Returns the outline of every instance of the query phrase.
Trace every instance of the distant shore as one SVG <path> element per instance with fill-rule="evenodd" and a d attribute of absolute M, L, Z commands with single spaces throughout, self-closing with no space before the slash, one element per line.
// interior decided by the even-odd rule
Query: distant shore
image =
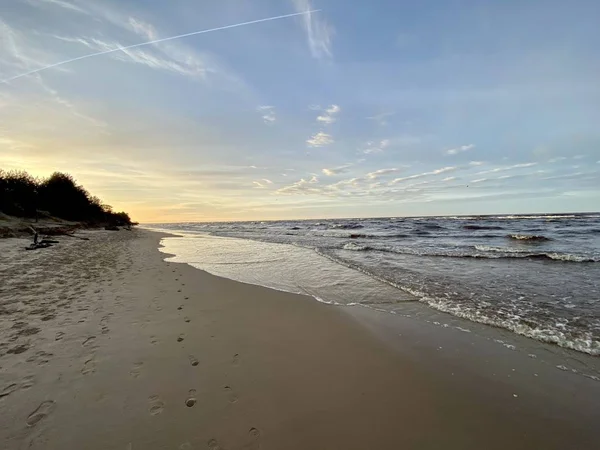
<path fill-rule="evenodd" d="M 158 247 L 163 234 L 135 229 L 131 232 L 84 231 L 88 241 L 62 239 L 56 246 L 40 252 L 23 252 L 26 239 L 4 239 L 0 248 L 0 448 L 59 449 L 302 449 L 314 448 L 343 449 L 470 449 L 593 448 L 599 440 L 597 400 L 600 393 L 599 382 L 552 368 L 558 375 L 550 381 L 544 380 L 549 370 L 536 377 L 523 371 L 518 359 L 492 350 L 463 332 L 446 344 L 453 352 L 439 352 L 432 345 L 436 333 L 409 320 L 392 323 L 376 312 L 358 309 L 349 316 L 343 308 L 320 304 L 308 298 L 224 279 L 182 264 L 164 262 Z M 486 370 L 503 359 L 514 364 L 513 372 L 492 377 Z M 562 389 L 542 389 L 563 382 Z"/>

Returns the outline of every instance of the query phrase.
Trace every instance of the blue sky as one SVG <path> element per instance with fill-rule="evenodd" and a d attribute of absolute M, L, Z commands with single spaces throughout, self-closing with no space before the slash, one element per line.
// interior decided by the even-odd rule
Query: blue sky
<path fill-rule="evenodd" d="M 298 0 L 160 0 L 12 0 L 5 5 L 0 20 L 0 80 L 83 55 L 181 34 L 315 9 L 319 12 L 233 28 L 110 53 L 58 66 L 0 84 L 0 168 L 25 169 L 39 176 L 59 170 L 71 173 L 92 192 L 141 221 L 222 220 L 579 211 L 600 210 L 600 59 L 598 55 L 600 2 L 589 0 L 502 1 Z"/>

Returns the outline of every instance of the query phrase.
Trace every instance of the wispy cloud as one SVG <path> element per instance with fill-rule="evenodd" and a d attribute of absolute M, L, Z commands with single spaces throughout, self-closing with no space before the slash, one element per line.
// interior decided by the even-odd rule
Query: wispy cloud
<path fill-rule="evenodd" d="M 262 114 L 262 118 L 265 124 L 270 125 L 274 123 L 277 119 L 276 115 L 275 108 L 274 106 L 269 106 L 265 105 L 263 106 L 259 106 L 256 110 Z"/>
<path fill-rule="evenodd" d="M 331 135 L 323 132 L 319 132 L 313 136 L 306 141 L 310 147 L 322 147 L 330 145 L 335 142 Z"/>
<path fill-rule="evenodd" d="M 326 168 L 322 169 L 323 174 L 327 175 L 328 176 L 332 176 L 343 173 L 347 172 L 349 167 L 351 167 L 351 164 L 347 164 L 338 167 L 332 168 Z"/>
<path fill-rule="evenodd" d="M 375 121 L 378 125 L 383 126 L 389 125 L 388 124 L 388 119 L 396 114 L 395 112 L 385 112 L 383 113 L 382 113 L 367 117 L 367 120 L 371 120 Z"/>
<path fill-rule="evenodd" d="M 373 142 L 371 141 L 366 144 L 367 148 L 364 149 L 363 152 L 365 154 L 380 153 L 384 151 L 385 149 L 391 145 L 391 140 L 387 139 L 384 139 L 378 142 Z"/>
<path fill-rule="evenodd" d="M 58 7 L 72 11 L 81 13 L 88 14 L 85 10 L 78 6 L 65 0 L 25 0 L 25 2 L 34 6 L 41 6 Z"/>
<path fill-rule="evenodd" d="M 473 149 L 476 146 L 473 144 L 469 144 L 467 145 L 462 145 L 462 146 L 450 149 L 445 152 L 448 155 L 454 155 L 468 151 Z"/>
<path fill-rule="evenodd" d="M 259 181 L 253 181 L 253 185 L 254 184 L 256 188 L 265 188 L 274 183 L 271 180 L 267 179 L 263 179 Z"/>
<path fill-rule="evenodd" d="M 403 169 L 395 168 L 389 168 L 385 169 L 380 169 L 369 173 L 365 176 L 370 179 L 375 179 L 391 174 L 396 173 L 402 170 Z"/>
<path fill-rule="evenodd" d="M 308 14 L 302 17 L 303 22 L 310 50 L 313 57 L 319 59 L 332 58 L 332 38 L 334 34 L 334 28 L 325 21 L 321 12 Z M 305 12 L 313 9 L 312 5 L 310 0 L 293 0 L 293 4 L 298 12 Z"/>
<path fill-rule="evenodd" d="M 153 69 L 161 70 L 198 79 L 206 79 L 207 73 L 217 71 L 216 67 L 210 67 L 207 62 L 197 55 L 190 51 L 185 51 L 174 52 L 172 48 L 150 48 L 146 50 L 139 48 L 125 48 L 119 43 L 115 41 L 108 41 L 95 38 L 60 36 L 55 35 L 54 38 L 67 42 L 83 45 L 97 52 L 101 52 L 110 51 L 116 49 L 122 49 L 120 51 L 109 54 L 111 58 L 119 61 L 140 64 Z M 138 22 L 138 27 L 135 32 L 152 33 L 152 28 L 148 25 L 143 29 L 139 27 L 140 22 Z"/>
<path fill-rule="evenodd" d="M 337 116 L 342 109 L 337 105 L 334 104 L 329 107 L 325 109 L 323 113 L 317 117 L 317 121 L 325 125 L 329 125 L 337 121 Z"/>
<path fill-rule="evenodd" d="M 429 176 L 436 175 L 449 172 L 455 171 L 459 168 L 454 166 L 448 166 L 450 167 L 445 167 L 431 171 L 412 175 L 405 177 L 393 179 L 389 184 L 392 185 L 400 183 L 409 180 L 417 179 Z"/>
<path fill-rule="evenodd" d="M 476 175 L 481 175 L 501 172 L 508 171 L 516 169 L 525 168 L 535 166 L 539 163 L 536 162 L 531 162 L 533 163 L 522 163 L 509 166 L 496 167 L 496 168 L 479 172 L 476 173 Z"/>

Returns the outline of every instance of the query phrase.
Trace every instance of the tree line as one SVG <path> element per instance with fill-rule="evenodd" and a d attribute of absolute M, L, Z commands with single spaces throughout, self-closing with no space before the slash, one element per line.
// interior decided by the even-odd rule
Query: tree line
<path fill-rule="evenodd" d="M 0 212 L 12 216 L 26 218 L 35 218 L 49 216 L 71 221 L 82 222 L 93 224 L 109 224 L 117 226 L 124 226 L 131 225 L 132 221 L 126 212 L 114 212 L 111 206 L 103 203 L 99 198 L 90 194 L 83 186 L 79 185 L 71 175 L 55 171 L 49 178 L 36 178 L 24 171 L 7 171 L 0 169 Z"/>

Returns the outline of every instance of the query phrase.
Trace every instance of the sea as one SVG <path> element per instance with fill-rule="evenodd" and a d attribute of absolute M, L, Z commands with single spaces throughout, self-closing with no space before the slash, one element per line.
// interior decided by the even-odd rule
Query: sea
<path fill-rule="evenodd" d="M 153 228 L 175 233 L 178 237 L 163 239 L 164 252 L 174 255 L 172 260 L 187 263 L 216 275 L 290 292 L 306 294 L 321 302 L 340 306 L 357 305 L 395 314 L 408 302 L 420 302 L 430 308 L 471 321 L 502 328 L 527 337 L 592 355 L 600 355 L 600 213 L 574 214 L 412 217 L 234 222 L 153 224 Z"/>

